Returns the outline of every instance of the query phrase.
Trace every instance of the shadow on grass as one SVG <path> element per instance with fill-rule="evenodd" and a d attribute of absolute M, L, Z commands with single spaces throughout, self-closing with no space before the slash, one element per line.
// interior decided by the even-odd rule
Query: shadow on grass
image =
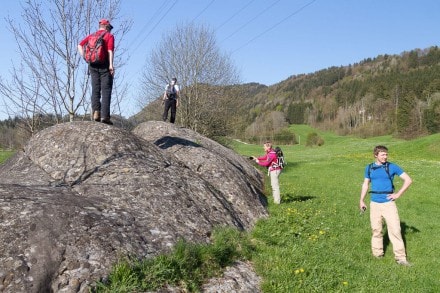
<path fill-rule="evenodd" d="M 297 202 L 303 202 L 314 199 L 315 198 L 317 197 L 312 196 L 307 196 L 303 195 L 295 196 L 291 194 L 287 193 L 282 196 L 282 202 L 286 203 Z"/>
<path fill-rule="evenodd" d="M 304 162 L 296 161 L 291 161 L 287 160 L 286 163 L 287 161 L 287 166 L 296 167 L 303 165 L 304 165 Z"/>
<path fill-rule="evenodd" d="M 292 169 L 302 166 L 300 165 L 304 165 L 304 163 L 300 162 L 292 162 L 287 160 L 286 162 L 285 160 L 285 166 L 283 170 L 283 171 L 287 171 L 288 169 Z"/>
<path fill-rule="evenodd" d="M 403 241 L 404 241 L 405 247 L 407 246 L 406 241 L 406 237 L 405 237 L 407 234 L 418 233 L 420 232 L 420 230 L 413 226 L 407 226 L 405 222 L 401 222 L 400 224 L 401 228 L 401 233 Z M 383 238 L 384 246 L 384 254 L 390 244 L 390 241 L 388 235 L 388 231 L 386 230 L 384 230 L 384 240 Z"/>

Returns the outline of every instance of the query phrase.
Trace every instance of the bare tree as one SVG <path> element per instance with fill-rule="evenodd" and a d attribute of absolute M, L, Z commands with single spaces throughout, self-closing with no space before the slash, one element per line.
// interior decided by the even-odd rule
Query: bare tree
<path fill-rule="evenodd" d="M 213 31 L 201 25 L 199 26 L 192 23 L 178 26 L 163 37 L 162 41 L 150 55 L 141 78 L 142 90 L 144 98 L 144 104 L 158 99 L 163 93 L 165 86 L 172 77 L 177 77 L 181 90 L 181 99 L 177 117 L 177 123 L 206 135 L 212 134 L 212 126 L 222 123 L 221 119 L 227 117 L 228 102 L 226 103 L 225 86 L 239 83 L 239 75 L 229 56 L 220 52 Z"/>
<path fill-rule="evenodd" d="M 274 140 L 274 136 L 280 131 L 284 128 L 288 127 L 288 123 L 284 113 L 279 111 L 272 111 L 258 117 L 253 121 L 251 125 L 248 126 L 245 132 L 246 139 L 258 139 L 258 143 L 262 143 L 264 140 L 269 139 Z"/>
<path fill-rule="evenodd" d="M 77 114 L 87 114 L 90 102 L 88 98 L 90 90 L 89 79 L 86 63 L 82 61 L 77 51 L 77 45 L 82 38 L 96 30 L 100 18 L 107 18 L 113 21 L 118 20 L 120 0 L 80 0 L 76 1 L 62 0 L 26 0 L 22 5 L 22 19 L 18 21 L 8 17 L 7 24 L 15 38 L 20 56 L 19 64 L 13 63 L 10 81 L 0 80 L 0 92 L 3 96 L 9 116 L 19 116 L 29 121 L 27 127 L 31 133 L 37 129 L 41 123 L 40 117 L 52 117 L 55 123 L 62 121 L 67 114 L 71 122 Z M 131 26 L 131 21 L 121 19 L 115 33 L 119 44 Z M 115 58 L 115 65 L 122 66 L 121 57 L 126 48 L 118 48 Z M 119 104 L 120 96 L 113 96 L 113 104 Z M 122 83 L 115 81 L 115 87 Z"/>

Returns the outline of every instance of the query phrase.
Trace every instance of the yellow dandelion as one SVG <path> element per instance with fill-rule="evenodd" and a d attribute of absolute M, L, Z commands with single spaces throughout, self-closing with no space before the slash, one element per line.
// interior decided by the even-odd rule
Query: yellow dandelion
<path fill-rule="evenodd" d="M 300 271 L 301 270 L 297 269 L 294 271 L 295 275 L 296 275 L 300 273 Z"/>
<path fill-rule="evenodd" d="M 301 268 L 298 270 L 302 273 L 304 273 L 304 269 L 302 268 Z"/>
<path fill-rule="evenodd" d="M 345 287 L 346 285 L 347 287 L 348 283 L 347 281 L 343 281 L 342 283 Z"/>

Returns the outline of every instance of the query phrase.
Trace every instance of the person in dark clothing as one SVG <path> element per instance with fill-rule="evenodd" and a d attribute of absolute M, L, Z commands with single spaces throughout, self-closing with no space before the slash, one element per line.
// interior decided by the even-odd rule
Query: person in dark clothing
<path fill-rule="evenodd" d="M 110 33 L 113 27 L 107 19 L 101 19 L 99 22 L 99 30 L 93 34 L 86 37 L 79 43 L 78 48 L 80 54 L 84 59 L 85 55 L 84 47 L 88 42 L 92 35 L 103 32 L 103 46 L 105 53 L 105 60 L 99 64 L 89 64 L 89 72 L 91 76 L 92 93 L 91 98 L 93 118 L 96 121 L 112 125 L 113 124 L 110 118 L 110 108 L 114 74 L 114 67 L 113 63 L 114 57 L 114 36 Z"/>
<path fill-rule="evenodd" d="M 168 115 L 169 110 L 171 109 L 170 123 L 174 123 L 175 121 L 177 107 L 179 106 L 179 101 L 180 91 L 178 83 L 177 85 L 177 80 L 176 78 L 172 78 L 171 82 L 166 86 L 165 91 L 163 97 L 164 104 L 163 121 L 167 121 Z"/>

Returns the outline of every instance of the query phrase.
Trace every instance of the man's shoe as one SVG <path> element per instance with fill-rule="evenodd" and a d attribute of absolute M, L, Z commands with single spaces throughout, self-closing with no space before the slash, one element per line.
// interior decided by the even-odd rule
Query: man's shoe
<path fill-rule="evenodd" d="M 110 125 L 113 125 L 113 122 L 109 119 L 111 118 L 105 118 L 101 120 L 102 123 Z"/>
<path fill-rule="evenodd" d="M 396 263 L 403 266 L 411 266 L 411 264 L 406 260 L 397 260 Z"/>
<path fill-rule="evenodd" d="M 101 120 L 100 113 L 99 111 L 94 111 L 93 116 L 94 121 L 100 122 L 99 121 Z"/>

